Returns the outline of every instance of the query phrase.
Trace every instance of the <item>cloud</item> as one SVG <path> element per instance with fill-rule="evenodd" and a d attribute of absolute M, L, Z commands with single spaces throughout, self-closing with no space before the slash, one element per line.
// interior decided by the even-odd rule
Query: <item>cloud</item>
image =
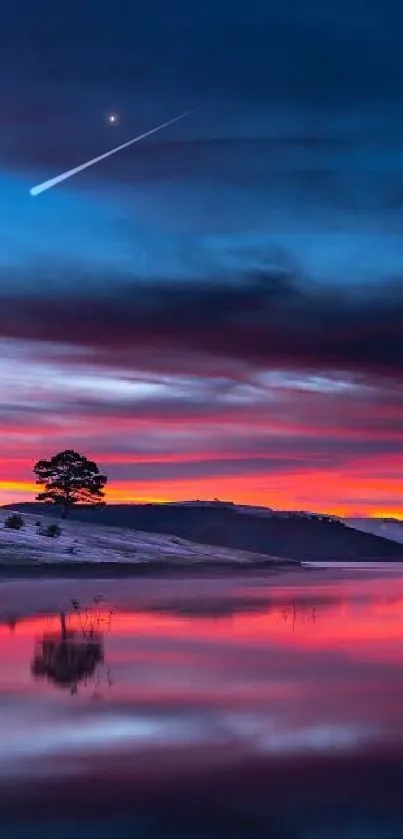
<path fill-rule="evenodd" d="M 178 372 L 186 370 L 188 356 L 192 356 L 194 375 L 208 374 L 211 358 L 259 369 L 276 369 L 344 371 L 400 377 L 403 364 L 403 281 L 399 279 L 356 289 L 320 286 L 285 270 L 268 268 L 227 278 L 209 276 L 205 280 L 154 282 L 133 278 L 131 282 L 102 281 L 94 288 L 83 278 L 75 277 L 70 293 L 42 291 L 32 294 L 28 288 L 25 295 L 1 294 L 0 337 L 60 344 L 88 351 L 101 362 L 116 360 L 130 367 L 147 356 L 150 370 L 172 357 Z"/>
<path fill-rule="evenodd" d="M 105 457 L 115 479 L 113 489 L 135 495 L 140 474 L 146 491 L 164 497 L 175 494 L 236 494 L 238 499 L 298 503 L 312 475 L 308 506 L 315 506 L 317 475 L 324 505 L 349 493 L 360 500 L 373 477 L 380 497 L 395 499 L 402 426 L 403 278 L 401 141 L 403 137 L 401 59 L 402 5 L 394 1 L 340 0 L 336 7 L 318 0 L 285 0 L 280 4 L 206 1 L 197 5 L 181 0 L 120 1 L 72 0 L 66 13 L 47 0 L 34 7 L 30 0 L 4 5 L 0 30 L 0 70 L 7 83 L 2 102 L 0 168 L 3 222 L 0 245 L 1 452 L 5 482 L 9 472 L 25 482 L 36 453 L 69 445 Z M 29 198 L 29 187 L 199 103 L 205 106 L 198 115 L 129 153 L 119 156 L 39 200 Z M 119 127 L 112 134 L 104 115 L 110 109 L 120 113 Z M 267 487 L 277 487 L 277 497 L 267 497 Z"/>

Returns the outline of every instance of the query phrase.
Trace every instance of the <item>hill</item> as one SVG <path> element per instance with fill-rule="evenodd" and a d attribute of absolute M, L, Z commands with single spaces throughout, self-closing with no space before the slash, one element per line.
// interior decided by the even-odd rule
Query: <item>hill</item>
<path fill-rule="evenodd" d="M 188 566 L 192 565 L 241 566 L 262 564 L 266 566 L 285 565 L 286 561 L 251 553 L 196 544 L 172 535 L 141 532 L 135 530 L 103 526 L 99 524 L 71 520 L 60 522 L 61 535 L 52 538 L 46 534 L 47 527 L 55 521 L 54 516 L 22 513 L 24 524 L 22 530 L 15 530 L 4 527 L 10 511 L 3 508 L 0 512 L 0 565 L 12 563 L 15 567 L 32 563 L 69 563 L 76 566 L 89 563 L 115 565 L 129 565 Z"/>
<path fill-rule="evenodd" d="M 233 505 L 221 502 L 195 503 L 120 505 L 107 505 L 99 510 L 77 509 L 71 513 L 74 520 L 96 523 L 100 525 L 132 529 L 149 533 L 170 534 L 192 542 L 304 561 L 377 560 L 403 560 L 403 547 L 391 540 L 347 526 L 340 520 L 313 514 L 293 513 L 281 513 Z M 21 504 L 17 508 L 24 511 L 45 510 L 42 504 Z M 47 514 L 59 515 L 57 510 L 46 509 Z"/>
<path fill-rule="evenodd" d="M 357 530 L 379 536 L 403 545 L 403 521 L 396 519 L 384 518 L 386 519 L 362 518 L 349 518 L 345 520 L 346 525 Z"/>

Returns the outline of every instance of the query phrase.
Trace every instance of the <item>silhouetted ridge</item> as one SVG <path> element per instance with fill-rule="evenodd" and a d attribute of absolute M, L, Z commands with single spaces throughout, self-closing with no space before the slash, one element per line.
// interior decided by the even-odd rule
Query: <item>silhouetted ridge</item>
<path fill-rule="evenodd" d="M 330 517 L 276 514 L 268 510 L 266 515 L 254 510 L 221 503 L 213 504 L 149 504 L 109 505 L 99 510 L 73 509 L 71 518 L 96 524 L 127 528 L 153 533 L 170 534 L 195 542 L 301 560 L 345 561 L 370 560 L 403 560 L 403 546 L 381 537 L 357 531 Z M 44 505 L 32 504 L 19 504 L 11 507 L 20 511 L 33 512 Z M 58 515 L 57 511 L 48 506 L 45 513 Z"/>

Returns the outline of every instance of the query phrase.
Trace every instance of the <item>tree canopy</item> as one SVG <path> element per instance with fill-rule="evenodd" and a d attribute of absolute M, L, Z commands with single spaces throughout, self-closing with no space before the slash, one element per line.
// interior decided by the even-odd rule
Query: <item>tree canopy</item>
<path fill-rule="evenodd" d="M 63 517 L 67 516 L 69 509 L 75 505 L 85 505 L 93 507 L 104 505 L 104 488 L 108 478 L 101 474 L 96 463 L 88 459 L 84 456 L 72 450 L 66 450 L 55 455 L 49 460 L 39 460 L 34 467 L 34 472 L 37 478 L 36 483 L 45 487 L 37 496 L 37 500 L 62 506 L 63 510 Z"/>

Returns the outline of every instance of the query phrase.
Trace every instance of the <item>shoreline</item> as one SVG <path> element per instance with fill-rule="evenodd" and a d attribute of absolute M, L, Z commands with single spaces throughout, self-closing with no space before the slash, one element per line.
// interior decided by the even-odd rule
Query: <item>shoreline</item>
<path fill-rule="evenodd" d="M 272 577 L 281 574 L 302 571 L 308 574 L 314 572 L 371 572 L 382 573 L 402 571 L 403 562 L 398 561 L 372 562 L 367 560 L 352 562 L 307 562 L 295 560 L 273 561 L 269 562 L 262 560 L 250 563 L 210 561 L 191 563 L 174 563 L 170 560 L 157 561 L 137 563 L 69 561 L 48 563 L 44 562 L 33 563 L 25 562 L 0 562 L 0 583 L 15 580 L 72 580 L 76 579 L 89 580 L 115 580 L 153 578 L 190 578 L 201 577 L 205 578 L 242 577 L 250 577 L 257 573 Z"/>
<path fill-rule="evenodd" d="M 174 563 L 170 561 L 161 561 L 137 563 L 104 562 L 100 563 L 88 562 L 27 563 L 0 563 L 0 582 L 15 579 L 72 579 L 76 578 L 85 579 L 111 579 L 153 577 L 201 576 L 248 575 L 258 572 L 265 572 L 270 575 L 289 571 L 306 570 L 298 560 L 287 560 L 281 562 L 259 561 L 251 563 L 239 563 L 219 562 L 212 560 L 211 562 L 183 563 Z"/>

